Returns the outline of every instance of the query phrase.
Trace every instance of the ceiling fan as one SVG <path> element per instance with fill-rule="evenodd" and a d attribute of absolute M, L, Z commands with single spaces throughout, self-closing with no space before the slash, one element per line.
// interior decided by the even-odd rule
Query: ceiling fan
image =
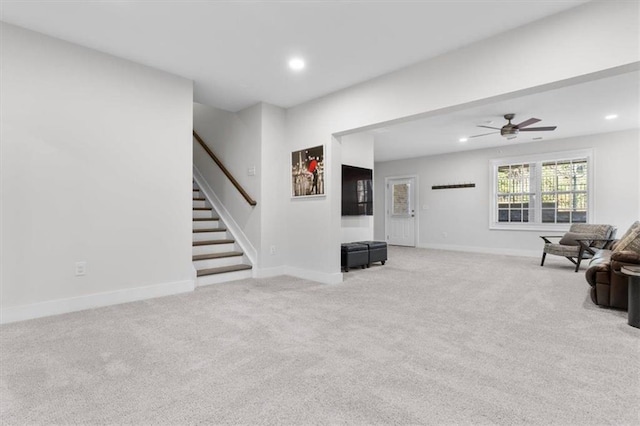
<path fill-rule="evenodd" d="M 512 124 L 511 120 L 515 118 L 515 114 L 511 113 L 509 114 L 505 114 L 504 118 L 509 122 L 501 128 L 494 127 L 483 125 L 478 125 L 477 127 L 489 128 L 498 131 L 471 136 L 469 138 L 479 137 L 497 133 L 499 132 L 501 136 L 507 137 L 507 139 L 514 139 L 520 132 L 535 131 L 551 131 L 555 130 L 557 126 L 539 127 L 527 127 L 542 120 L 535 118 L 531 118 L 518 124 Z"/>

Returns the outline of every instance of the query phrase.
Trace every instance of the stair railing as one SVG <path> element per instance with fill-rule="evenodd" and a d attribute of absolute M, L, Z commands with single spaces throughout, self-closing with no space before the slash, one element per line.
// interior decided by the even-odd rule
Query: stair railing
<path fill-rule="evenodd" d="M 194 129 L 193 135 L 198 142 L 202 147 L 208 154 L 234 186 L 251 206 L 256 206 L 257 202 L 253 200 L 240 184 L 232 175 L 229 171 L 209 148 Z"/>

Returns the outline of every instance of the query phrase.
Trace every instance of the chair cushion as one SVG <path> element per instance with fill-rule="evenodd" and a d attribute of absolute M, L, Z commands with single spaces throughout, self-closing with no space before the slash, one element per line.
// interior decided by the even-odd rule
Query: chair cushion
<path fill-rule="evenodd" d="M 589 234 L 596 235 L 598 239 L 608 239 L 612 237 L 612 234 L 616 228 L 611 225 L 603 224 L 590 224 L 576 223 L 571 225 L 569 232 L 579 233 L 584 234 Z M 600 248 L 604 248 L 606 244 L 606 241 L 600 241 L 592 244 L 593 247 Z"/>
<path fill-rule="evenodd" d="M 578 239 L 594 239 L 603 238 L 596 234 L 588 234 L 573 232 L 566 232 L 558 244 L 562 245 L 575 246 L 579 246 Z"/>
<path fill-rule="evenodd" d="M 625 234 L 621 240 L 617 243 L 613 252 L 630 251 L 640 254 L 640 226 L 635 226 L 635 223 Z"/>
<path fill-rule="evenodd" d="M 577 257 L 579 253 L 579 246 L 564 245 L 556 244 L 551 244 L 547 243 L 544 247 L 544 252 L 550 254 L 562 256 Z"/>

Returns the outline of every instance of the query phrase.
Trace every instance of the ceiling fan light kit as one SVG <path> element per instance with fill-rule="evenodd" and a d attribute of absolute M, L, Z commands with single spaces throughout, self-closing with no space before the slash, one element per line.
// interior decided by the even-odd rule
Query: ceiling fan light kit
<path fill-rule="evenodd" d="M 508 122 L 507 124 L 500 128 L 483 125 L 478 125 L 477 127 L 492 129 L 497 131 L 471 136 L 468 138 L 474 138 L 494 134 L 500 133 L 501 136 L 505 137 L 509 140 L 516 138 L 520 132 L 537 131 L 551 131 L 555 130 L 557 126 L 537 127 L 527 127 L 542 120 L 535 118 L 530 118 L 518 124 L 512 124 L 511 122 L 514 118 L 516 114 L 510 113 L 503 116 Z"/>

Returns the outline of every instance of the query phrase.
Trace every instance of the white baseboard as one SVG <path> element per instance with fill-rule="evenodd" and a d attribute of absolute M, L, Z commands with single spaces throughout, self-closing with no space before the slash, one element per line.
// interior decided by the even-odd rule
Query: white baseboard
<path fill-rule="evenodd" d="M 160 297 L 193 291 L 196 283 L 192 280 L 185 281 L 171 282 L 107 292 L 97 293 L 88 295 L 12 307 L 2 308 L 0 312 L 0 324 L 9 323 L 78 311 L 136 301 Z"/>
<path fill-rule="evenodd" d="M 542 253 L 542 248 L 536 251 L 534 250 L 510 249 L 504 248 L 494 248 L 470 246 L 465 246 L 441 244 L 421 243 L 416 246 L 422 248 L 444 250 L 479 253 L 527 257 L 540 257 Z"/>
<path fill-rule="evenodd" d="M 341 272 L 335 273 L 328 273 L 304 269 L 297 268 L 288 266 L 284 266 L 284 274 L 317 282 L 325 284 L 338 284 L 343 282 L 343 275 Z"/>
<path fill-rule="evenodd" d="M 285 266 L 278 266 L 280 267 L 262 268 L 254 268 L 254 278 L 267 278 L 276 276 L 285 275 Z"/>
<path fill-rule="evenodd" d="M 254 278 L 267 278 L 284 275 L 287 275 L 305 279 L 325 284 L 338 284 L 343 282 L 343 277 L 342 273 L 326 273 L 310 270 L 286 266 L 279 266 L 268 268 L 254 269 Z"/>

